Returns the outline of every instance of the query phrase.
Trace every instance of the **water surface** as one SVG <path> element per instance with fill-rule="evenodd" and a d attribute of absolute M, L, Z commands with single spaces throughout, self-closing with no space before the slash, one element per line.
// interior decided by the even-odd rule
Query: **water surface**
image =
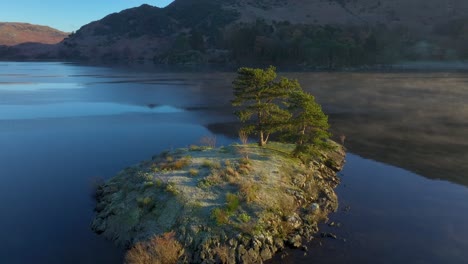
<path fill-rule="evenodd" d="M 201 137 L 215 133 L 220 146 L 235 141 L 234 119 L 229 104 L 232 74 L 218 71 L 202 72 L 180 72 L 152 69 L 111 68 L 59 63 L 22 63 L 2 62 L 0 66 L 0 201 L 2 212 L 0 223 L 0 263 L 118 263 L 122 261 L 122 250 L 91 231 L 90 224 L 93 217 L 92 183 L 98 177 L 109 178 L 125 167 L 132 165 L 165 149 L 181 147 L 198 142 Z M 272 262 L 305 263 L 395 263 L 405 262 L 426 263 L 463 263 L 468 257 L 468 188 L 468 158 L 467 125 L 468 109 L 464 103 L 468 97 L 467 75 L 459 72 L 439 72 L 435 73 L 287 73 L 292 77 L 298 78 L 306 89 L 313 92 L 329 114 L 335 135 L 345 134 L 349 153 L 338 191 L 341 209 L 330 220 L 342 223 L 340 228 L 323 225 L 323 231 L 337 233 L 339 240 L 317 239 L 310 244 L 307 256 L 301 251 L 287 251 L 289 255 Z"/>

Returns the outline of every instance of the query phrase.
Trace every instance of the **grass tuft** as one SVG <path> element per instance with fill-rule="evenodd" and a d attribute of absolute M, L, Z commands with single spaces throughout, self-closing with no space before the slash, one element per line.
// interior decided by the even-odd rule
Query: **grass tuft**
<path fill-rule="evenodd" d="M 183 248 L 180 242 L 177 241 L 175 237 L 175 232 L 169 232 L 159 236 L 153 237 L 152 239 L 146 242 L 140 242 L 136 244 L 126 253 L 125 258 L 125 263 L 130 264 L 176 264 L 182 255 L 183 253 Z"/>

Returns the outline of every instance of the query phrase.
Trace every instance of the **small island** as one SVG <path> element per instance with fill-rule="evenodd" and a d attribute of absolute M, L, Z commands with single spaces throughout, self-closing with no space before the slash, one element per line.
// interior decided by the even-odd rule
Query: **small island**
<path fill-rule="evenodd" d="M 277 252 L 287 246 L 300 248 L 318 232 L 318 223 L 325 221 L 329 213 L 337 210 L 338 202 L 334 189 L 340 181 L 336 174 L 344 166 L 345 148 L 329 139 L 327 119 L 312 96 L 302 91 L 297 81 L 282 78 L 277 82 L 275 69 L 271 67 L 266 69 L 241 68 L 235 81 L 233 105 L 240 108 L 236 112 L 244 126 L 239 132 L 240 142 L 229 146 L 216 148 L 214 139 L 207 138 L 204 145 L 166 151 L 121 172 L 96 190 L 96 216 L 91 226 L 95 232 L 130 248 L 125 257 L 126 263 L 259 263 L 271 258 Z M 248 143 L 250 133 L 258 136 L 258 144 Z M 273 132 L 280 141 L 267 142 Z"/>

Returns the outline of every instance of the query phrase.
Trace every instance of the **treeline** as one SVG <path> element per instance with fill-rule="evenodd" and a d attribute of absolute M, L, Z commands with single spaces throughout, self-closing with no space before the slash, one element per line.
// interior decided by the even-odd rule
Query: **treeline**
<path fill-rule="evenodd" d="M 398 36 L 398 32 L 392 32 L 388 30 L 384 33 L 377 29 L 359 27 L 344 27 L 298 24 L 291 24 L 287 22 L 278 22 L 270 24 L 260 20 L 253 24 L 240 24 L 227 31 L 225 40 L 226 48 L 231 51 L 233 60 L 241 62 L 255 61 L 259 62 L 281 64 L 300 64 L 318 67 L 332 68 L 391 62 L 398 59 L 399 50 L 407 40 Z"/>
<path fill-rule="evenodd" d="M 337 68 L 390 63 L 403 59 L 404 50 L 411 41 L 411 35 L 403 29 L 397 29 L 389 30 L 384 28 L 350 27 L 327 26 L 304 24 L 292 24 L 288 22 L 277 22 L 269 23 L 259 20 L 254 23 L 239 23 L 225 29 L 221 28 L 214 28 L 208 31 L 194 27 L 190 32 L 178 34 L 173 40 L 173 46 L 164 54 L 160 55 L 155 58 L 157 62 L 176 63 L 185 63 L 193 59 L 197 61 L 243 64 L 265 64 L 288 65 L 299 65 L 332 69 Z"/>
<path fill-rule="evenodd" d="M 441 41 L 436 37 L 424 37 L 402 26 L 389 28 L 384 25 L 374 26 L 340 26 L 305 24 L 292 24 L 288 22 L 277 22 L 269 23 L 259 20 L 254 23 L 239 23 L 226 28 L 213 28 L 209 31 L 195 27 L 189 32 L 180 34 L 175 37 L 172 48 L 166 53 L 158 57 L 159 62 L 175 63 L 197 62 L 212 62 L 242 64 L 259 64 L 298 65 L 329 69 L 381 64 L 390 64 L 401 61 L 412 60 L 445 60 L 468 59 L 468 40 L 464 37 L 465 28 L 462 23 L 455 23 L 457 27 L 444 26 L 452 29 L 451 35 L 452 41 Z M 445 33 L 434 32 L 434 36 L 448 33 L 441 25 L 438 30 Z"/>

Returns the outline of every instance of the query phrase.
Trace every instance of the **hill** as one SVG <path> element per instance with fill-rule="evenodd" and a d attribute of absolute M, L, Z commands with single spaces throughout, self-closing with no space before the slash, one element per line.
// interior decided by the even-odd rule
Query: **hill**
<path fill-rule="evenodd" d="M 69 34 L 46 26 L 36 25 L 25 23 L 12 23 L 0 22 L 0 45 L 13 46 L 18 44 L 31 42 L 47 44 L 55 44 L 60 42 L 69 35 Z"/>
<path fill-rule="evenodd" d="M 53 48 L 48 47 L 42 52 L 24 54 L 25 48 L 20 48 L 2 53 L 14 56 L 45 58 L 99 60 L 153 60 L 157 63 L 224 63 L 243 64 L 250 63 L 303 65 L 330 68 L 391 63 L 403 60 L 444 60 L 467 59 L 468 55 L 468 2 L 461 0 L 415 0 L 411 1 L 399 0 L 258 0 L 177 0 L 165 8 L 161 8 L 145 5 L 109 15 L 100 20 L 89 23 Z"/>

